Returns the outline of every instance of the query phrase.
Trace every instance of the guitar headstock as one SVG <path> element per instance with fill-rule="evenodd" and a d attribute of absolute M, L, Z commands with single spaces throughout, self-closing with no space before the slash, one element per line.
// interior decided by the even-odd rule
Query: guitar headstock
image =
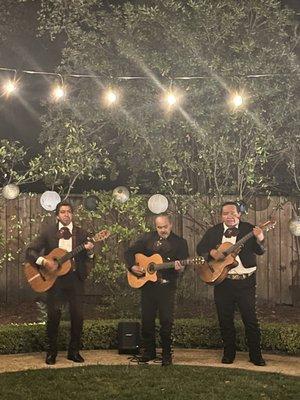
<path fill-rule="evenodd" d="M 93 240 L 94 242 L 98 242 L 102 241 L 106 239 L 110 236 L 111 232 L 105 229 L 97 233 L 93 236 Z"/>
<path fill-rule="evenodd" d="M 277 221 L 273 220 L 269 220 L 264 223 L 259 225 L 260 228 L 264 230 L 268 231 L 275 228 L 275 226 L 277 223 Z"/>

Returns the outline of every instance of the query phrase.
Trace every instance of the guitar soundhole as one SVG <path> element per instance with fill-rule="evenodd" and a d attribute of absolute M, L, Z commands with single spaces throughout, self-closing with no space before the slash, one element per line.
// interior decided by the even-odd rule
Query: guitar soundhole
<path fill-rule="evenodd" d="M 148 272 L 151 274 L 153 274 L 155 271 L 155 262 L 154 264 L 153 262 L 149 264 L 147 270 L 148 268 Z"/>

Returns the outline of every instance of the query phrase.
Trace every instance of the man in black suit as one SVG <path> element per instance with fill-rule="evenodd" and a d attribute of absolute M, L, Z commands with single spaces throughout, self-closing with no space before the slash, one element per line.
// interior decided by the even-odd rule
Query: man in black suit
<path fill-rule="evenodd" d="M 260 332 L 256 312 L 255 296 L 256 290 L 256 255 L 262 255 L 265 250 L 263 245 L 264 241 L 264 235 L 262 230 L 258 227 L 246 222 L 240 221 L 241 213 L 238 204 L 234 202 L 225 202 L 221 208 L 221 223 L 218 224 L 207 230 L 203 237 L 197 246 L 197 253 L 208 260 L 212 258 L 217 259 L 222 259 L 223 255 L 217 250 L 217 246 L 222 243 L 227 242 L 235 243 L 250 232 L 253 232 L 253 236 L 245 243 L 236 259 L 238 266 L 230 270 L 226 279 L 221 283 L 214 287 L 214 296 L 224 348 L 222 363 L 229 364 L 234 361 L 236 352 L 236 343 L 235 345 L 236 334 L 234 324 L 234 313 L 236 304 L 240 311 L 243 322 L 245 326 L 245 331 L 249 348 L 250 361 L 255 365 L 264 366 L 266 364 L 261 354 L 260 341 Z"/>
<path fill-rule="evenodd" d="M 167 366 L 172 364 L 172 356 L 171 347 L 172 341 L 171 337 L 174 315 L 174 310 L 176 283 L 179 271 L 183 269 L 179 261 L 188 258 L 188 248 L 186 240 L 178 236 L 172 232 L 172 223 L 169 215 L 165 214 L 160 214 L 155 217 L 154 221 L 156 230 L 145 234 L 136 241 L 125 253 L 125 259 L 127 263 L 129 271 L 138 276 L 144 275 L 141 267 L 135 264 L 135 254 L 141 253 L 148 257 L 158 253 L 164 261 L 175 261 L 175 269 L 170 269 L 162 271 L 157 282 L 147 282 L 141 289 L 142 336 L 144 348 L 139 361 L 146 362 L 156 358 L 155 323 L 156 314 L 158 310 L 161 328 L 160 333 L 162 348 L 162 366 Z"/>
<path fill-rule="evenodd" d="M 56 213 L 57 223 L 44 226 L 40 233 L 32 242 L 28 247 L 26 251 L 26 258 L 28 262 L 35 263 L 44 267 L 50 270 L 57 270 L 57 262 L 45 259 L 41 254 L 47 255 L 54 249 L 59 247 L 69 252 L 77 246 L 84 243 L 84 250 L 77 254 L 72 261 L 72 269 L 66 274 L 57 278 L 54 284 L 47 292 L 47 328 L 48 346 L 46 360 L 46 364 L 55 364 L 57 353 L 57 343 L 58 329 L 61 316 L 61 307 L 63 303 L 68 302 L 71 320 L 71 336 L 69 345 L 67 358 L 75 362 L 85 362 L 79 351 L 83 325 L 83 316 L 82 301 L 80 297 L 83 293 L 84 286 L 84 282 L 93 263 L 93 243 L 87 240 L 87 232 L 73 224 L 73 207 L 67 202 L 60 202 L 56 208 Z"/>

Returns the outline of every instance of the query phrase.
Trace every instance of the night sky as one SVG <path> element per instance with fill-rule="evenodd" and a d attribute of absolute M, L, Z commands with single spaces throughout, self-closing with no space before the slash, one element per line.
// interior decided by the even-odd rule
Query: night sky
<path fill-rule="evenodd" d="M 0 42 L 0 67 L 16 68 L 18 70 L 41 70 L 53 72 L 60 61 L 60 56 L 64 43 L 64 39 L 61 35 L 53 43 L 45 37 L 39 39 L 35 36 L 37 24 L 36 18 L 36 14 L 38 7 L 38 2 L 28 2 L 19 4 L 16 0 L 10 11 L 11 15 L 11 21 L 16 20 L 13 24 L 11 31 L 7 34 L 7 38 L 4 42 Z M 41 101 L 45 99 L 49 92 L 48 84 L 43 76 L 20 75 L 22 85 L 20 95 L 22 99 L 12 98 L 8 100 L 0 97 L 0 138 L 6 138 L 17 140 L 29 150 L 32 155 L 39 151 L 38 138 L 41 127 L 39 117 L 44 111 L 41 105 Z M 283 4 L 292 8 L 298 12 L 298 19 L 300 19 L 300 0 L 284 0 Z M 6 73 L 0 71 L 0 79 L 2 80 L 6 77 Z M 116 0 L 110 2 L 116 4 L 120 4 L 126 1 Z M 5 0 L 0 0 L 0 4 L 7 4 Z M 5 31 L 5 27 L 1 26 L 1 31 Z M 21 24 L 22 29 L 19 29 Z"/>

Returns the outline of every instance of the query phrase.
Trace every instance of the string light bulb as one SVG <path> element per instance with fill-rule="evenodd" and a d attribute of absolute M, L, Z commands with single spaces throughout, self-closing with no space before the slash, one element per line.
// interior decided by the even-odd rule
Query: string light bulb
<path fill-rule="evenodd" d="M 3 86 L 3 92 L 6 96 L 10 96 L 11 95 L 15 92 L 17 91 L 17 81 L 15 80 L 8 80 Z"/>
<path fill-rule="evenodd" d="M 247 105 L 249 98 L 249 94 L 243 89 L 242 89 L 238 91 L 234 91 L 230 92 L 227 100 L 228 106 L 234 111 L 244 110 Z"/>
<path fill-rule="evenodd" d="M 237 95 L 234 95 L 233 100 L 232 98 L 233 105 L 237 108 L 242 106 L 244 102 L 244 101 L 243 97 L 239 94 L 235 94 Z"/>
<path fill-rule="evenodd" d="M 66 93 L 65 89 L 62 85 L 58 85 L 54 87 L 52 91 L 52 97 L 55 101 L 59 101 L 64 99 L 66 95 Z"/>
<path fill-rule="evenodd" d="M 116 103 L 118 99 L 118 96 L 116 92 L 111 89 L 110 89 L 106 92 L 105 97 L 107 105 L 112 105 Z"/>
<path fill-rule="evenodd" d="M 184 94 L 180 89 L 171 87 L 166 91 L 164 93 L 161 101 L 163 106 L 168 112 L 173 110 L 181 104 L 184 98 Z"/>
<path fill-rule="evenodd" d="M 173 106 L 177 103 L 177 99 L 175 95 L 173 93 L 169 93 L 168 95 L 167 93 L 166 100 L 166 101 L 169 106 Z"/>

